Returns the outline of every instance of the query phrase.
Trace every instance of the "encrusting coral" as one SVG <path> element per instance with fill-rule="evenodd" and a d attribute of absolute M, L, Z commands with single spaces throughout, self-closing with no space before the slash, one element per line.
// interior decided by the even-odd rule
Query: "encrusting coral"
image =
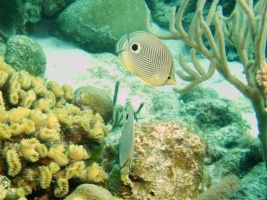
<path fill-rule="evenodd" d="M 109 175 L 109 188 L 114 194 L 127 198 L 129 196 L 133 199 L 148 199 L 152 200 L 165 199 L 192 199 L 207 187 L 207 182 L 204 181 L 204 166 L 203 159 L 207 152 L 207 148 L 205 143 L 201 138 L 196 135 L 191 133 L 188 128 L 180 123 L 174 122 L 153 122 L 155 123 L 139 124 L 135 125 L 135 152 L 140 159 L 137 159 L 133 161 L 129 176 L 123 184 L 118 180 L 120 173 L 115 167 Z"/>
<path fill-rule="evenodd" d="M 83 184 L 79 186 L 78 186 L 74 192 L 66 197 L 65 200 L 103 200 L 114 200 L 114 199 L 108 190 L 105 189 L 92 184 Z"/>
<path fill-rule="evenodd" d="M 0 147 L 2 150 L 0 153 L 0 175 L 6 177 L 11 182 L 8 187 L 0 183 L 0 199 L 13 197 L 9 199 L 25 199 L 30 195 L 37 197 L 44 194 L 38 190 L 46 190 L 45 197 L 49 199 L 61 198 L 69 193 L 69 180 L 74 178 L 82 182 L 87 180 L 82 176 L 97 168 L 98 173 L 93 181 L 98 182 L 102 181 L 106 176 L 102 168 L 97 165 L 94 160 L 89 160 L 95 152 L 102 148 L 102 143 L 107 133 L 107 129 L 102 118 L 98 113 L 96 114 L 89 108 L 82 110 L 71 103 L 74 97 L 72 88 L 68 85 L 61 86 L 57 83 L 52 81 L 47 82 L 42 78 L 31 75 L 25 71 L 17 72 L 0 57 Z"/>

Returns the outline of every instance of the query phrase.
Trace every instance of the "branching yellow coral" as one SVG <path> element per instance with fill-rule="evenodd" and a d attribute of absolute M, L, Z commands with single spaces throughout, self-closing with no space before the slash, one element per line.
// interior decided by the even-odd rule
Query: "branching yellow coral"
<path fill-rule="evenodd" d="M 35 132 L 36 128 L 35 129 L 35 124 L 32 120 L 28 119 L 27 120 L 26 118 L 22 120 L 21 123 L 21 127 L 23 132 L 27 135 L 29 135 Z"/>
<path fill-rule="evenodd" d="M 9 81 L 9 102 L 14 105 L 18 104 L 19 100 L 19 95 L 21 88 L 21 86 L 19 82 L 18 83 L 18 78 L 19 78 L 17 73 L 13 73 L 10 78 Z"/>
<path fill-rule="evenodd" d="M 68 164 L 68 159 L 64 153 L 63 153 L 65 149 L 64 150 L 64 146 L 62 150 L 62 146 L 59 146 L 58 144 L 58 146 L 50 148 L 47 154 L 47 156 L 51 158 L 60 166 L 64 166 Z"/>
<path fill-rule="evenodd" d="M 39 99 L 35 104 L 35 107 L 40 110 L 46 113 L 49 113 L 50 112 L 50 108 L 48 103 L 45 99 L 41 98 L 43 99 Z"/>
<path fill-rule="evenodd" d="M 57 115 L 52 114 L 54 113 L 49 113 L 46 120 L 47 126 L 48 128 L 58 130 L 60 129 L 60 125 L 56 116 Z"/>
<path fill-rule="evenodd" d="M 45 166 L 41 166 L 39 167 L 40 175 L 40 181 L 39 179 L 42 190 L 43 189 L 49 188 L 48 187 L 50 186 L 52 179 L 52 174 L 49 169 L 49 168 Z"/>
<path fill-rule="evenodd" d="M 82 178 L 86 181 L 91 181 L 97 183 L 102 182 L 106 179 L 106 175 L 105 172 L 102 167 L 101 167 L 96 163 L 94 162 L 87 170 L 85 174 L 84 174 Z"/>
<path fill-rule="evenodd" d="M 34 91 L 32 90 L 28 90 L 30 91 L 25 92 L 21 98 L 20 105 L 26 108 L 30 108 L 35 101 L 36 99 L 36 95 Z"/>
<path fill-rule="evenodd" d="M 23 131 L 22 132 L 22 128 L 21 124 L 17 123 L 12 123 L 14 124 L 11 124 L 9 128 L 10 128 L 11 135 L 14 136 L 20 135 Z"/>
<path fill-rule="evenodd" d="M 52 91 L 47 90 L 44 95 L 44 99 L 50 107 L 51 109 L 54 105 L 55 107 L 56 101 L 56 97 Z"/>
<path fill-rule="evenodd" d="M 11 134 L 9 126 L 3 123 L 0 123 L 0 138 L 9 139 L 11 136 Z"/>
<path fill-rule="evenodd" d="M 11 66 L 4 62 L 4 58 L 2 57 L 0 57 L 0 70 L 6 72 L 10 77 L 11 75 L 15 70 L 11 67 Z"/>
<path fill-rule="evenodd" d="M 41 129 L 38 135 L 38 138 L 43 141 L 48 142 L 55 142 L 59 140 L 60 138 L 59 132 L 55 131 L 57 130 L 46 128 L 42 128 L 44 129 Z"/>
<path fill-rule="evenodd" d="M 85 159 L 89 158 L 88 157 L 88 155 L 86 151 L 83 147 L 82 145 L 77 145 L 71 144 L 69 147 L 69 158 L 74 160 L 79 161 Z"/>
<path fill-rule="evenodd" d="M 1 90 L 0 92 L 0 108 L 1 110 L 5 110 L 5 105 L 3 97 L 3 94 Z"/>
<path fill-rule="evenodd" d="M 0 122 L 6 122 L 8 118 L 8 113 L 2 108 L 0 108 Z"/>
<path fill-rule="evenodd" d="M 49 81 L 48 84 L 48 88 L 53 92 L 56 97 L 57 98 L 62 97 L 64 93 L 63 89 L 59 86 L 59 84 L 53 81 Z"/>
<path fill-rule="evenodd" d="M 23 190 L 25 195 L 28 195 L 32 193 L 32 189 L 33 189 L 32 185 L 31 185 L 27 182 L 25 180 L 21 179 L 22 180 L 18 181 L 18 186 L 17 193 L 19 189 L 19 191 L 21 196 L 23 196 L 23 194 L 22 190 Z"/>
<path fill-rule="evenodd" d="M 70 104 L 65 107 L 67 114 L 72 115 L 70 114 L 75 114 L 79 113 L 80 109 L 78 107 L 71 104 Z"/>
<path fill-rule="evenodd" d="M 74 163 L 73 163 L 67 167 L 66 172 L 66 178 L 69 179 L 73 178 L 74 177 L 81 177 L 83 171 L 85 167 L 85 165 L 83 161 L 79 161 Z"/>
<path fill-rule="evenodd" d="M 52 175 L 56 174 L 60 169 L 59 165 L 55 162 L 50 162 L 48 166 L 49 169 Z"/>
<path fill-rule="evenodd" d="M 0 187 L 0 200 L 4 200 L 6 197 L 6 193 L 7 195 L 8 190 L 6 190 L 1 184 Z"/>
<path fill-rule="evenodd" d="M 34 138 L 30 138 L 32 139 L 23 139 L 20 144 L 20 149 L 24 158 L 28 161 L 33 162 L 37 162 L 35 161 L 39 160 L 40 154 L 41 152 L 42 158 L 44 153 L 45 155 L 47 150 L 46 147 L 42 144 L 40 144 L 38 140 Z"/>
<path fill-rule="evenodd" d="M 67 112 L 62 109 L 56 109 L 55 108 L 54 113 L 59 121 L 60 122 L 68 126 L 69 128 L 73 122 L 72 117 L 67 114 Z"/>
<path fill-rule="evenodd" d="M 8 173 L 9 175 L 14 177 L 16 175 L 20 172 L 22 166 L 21 165 L 21 161 L 20 163 L 19 157 L 16 151 L 14 150 L 8 150 L 6 154 L 6 159 L 8 167 Z"/>
<path fill-rule="evenodd" d="M 33 109 L 32 111 L 31 109 L 30 118 L 33 122 L 34 122 L 36 126 L 43 126 L 45 124 L 47 115 L 42 113 L 43 112 L 39 109 Z"/>
<path fill-rule="evenodd" d="M 72 100 L 74 97 L 74 95 L 72 87 L 68 85 L 64 84 L 63 83 L 62 88 L 64 92 L 64 98 L 67 100 Z"/>
<path fill-rule="evenodd" d="M 95 141 L 99 143 L 101 143 L 106 135 L 106 127 L 99 121 L 97 121 L 94 125 L 91 131 L 90 130 L 89 138 L 90 138 Z"/>
<path fill-rule="evenodd" d="M 69 189 L 68 180 L 65 178 L 58 178 L 57 181 L 57 186 L 54 191 L 55 196 L 58 197 L 62 197 L 66 195 L 67 193 L 68 195 Z"/>
<path fill-rule="evenodd" d="M 21 85 L 21 88 L 25 90 L 28 90 L 31 86 L 31 80 L 30 75 L 27 71 L 23 70 L 19 72 L 19 81 Z"/>
<path fill-rule="evenodd" d="M 0 87 L 1 89 L 6 82 L 8 77 L 8 73 L 5 72 L 0 70 Z"/>
<path fill-rule="evenodd" d="M 9 121 L 14 123 L 19 122 L 24 118 L 27 118 L 29 115 L 31 111 L 30 109 L 22 107 L 19 107 L 11 109 L 8 113 L 8 119 Z"/>

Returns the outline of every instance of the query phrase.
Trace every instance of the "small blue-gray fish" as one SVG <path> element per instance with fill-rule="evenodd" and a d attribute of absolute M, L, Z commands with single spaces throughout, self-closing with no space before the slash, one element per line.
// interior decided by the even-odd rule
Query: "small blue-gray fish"
<path fill-rule="evenodd" d="M 175 85 L 176 83 L 174 70 L 173 59 L 172 55 L 168 48 L 156 37 L 146 32 L 142 31 L 138 31 L 132 33 L 128 35 L 124 35 L 118 42 L 116 46 L 116 51 L 119 55 L 122 62 L 126 69 L 140 77 L 143 82 L 150 84 L 154 86 L 171 85 Z"/>
<path fill-rule="evenodd" d="M 122 134 L 119 143 L 119 164 L 121 172 L 121 180 L 124 182 L 130 171 L 133 157 L 134 153 L 134 109 L 130 101 L 128 100 L 127 99 L 124 114 L 124 122 Z"/>

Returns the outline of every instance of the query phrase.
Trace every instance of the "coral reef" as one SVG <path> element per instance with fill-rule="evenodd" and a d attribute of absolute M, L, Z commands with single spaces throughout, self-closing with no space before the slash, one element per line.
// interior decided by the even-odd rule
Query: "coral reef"
<path fill-rule="evenodd" d="M 51 26 L 51 34 L 61 39 L 65 39 L 69 41 L 73 41 L 84 49 L 91 52 L 111 52 L 115 53 L 115 44 L 118 39 L 125 34 L 135 31 L 147 30 L 145 29 L 146 3 L 142 0 L 137 0 L 130 2 L 122 0 L 101 0 L 95 1 L 77 0 L 60 13 L 56 20 L 54 25 Z"/>
<path fill-rule="evenodd" d="M 135 127 L 135 152 L 138 157 L 139 158 L 133 161 L 131 171 L 125 184 L 131 188 L 132 192 L 130 195 L 132 199 L 149 199 L 153 200 L 162 199 L 191 199 L 197 196 L 207 185 L 207 183 L 203 182 L 203 165 L 204 157 L 206 154 L 206 146 L 203 140 L 196 135 L 189 132 L 186 127 L 176 122 L 155 122 L 153 123 L 137 125 Z M 109 181 L 110 190 L 124 197 L 124 192 L 128 192 L 121 183 L 116 180 L 120 178 L 119 171 L 113 168 L 113 173 L 110 174 Z"/>
<path fill-rule="evenodd" d="M 107 129 L 102 118 L 99 114 L 93 114 L 92 110 L 88 108 L 82 110 L 71 103 L 74 96 L 71 86 L 64 85 L 61 87 L 55 82 L 47 82 L 42 78 L 33 76 L 25 71 L 16 72 L 1 56 L 0 61 L 0 126 L 0 146 L 2 150 L 0 153 L 0 175 L 11 182 L 7 186 L 3 180 L 0 184 L 1 197 L 5 196 L 9 199 L 26 199 L 26 197 L 37 197 L 45 192 L 39 189 L 45 190 L 46 198 L 50 199 L 63 197 L 69 193 L 69 180 L 74 178 L 82 182 L 88 180 L 82 175 L 85 174 L 96 182 L 102 182 L 106 177 L 105 173 L 101 167 L 91 157 L 102 148 L 102 143 L 104 138 L 107 134 Z M 97 176 L 91 174 L 98 171 Z"/>
<path fill-rule="evenodd" d="M 54 16 L 59 13 L 72 2 L 74 1 L 72 0 L 43 0 L 42 5 L 43 12 L 47 17 L 51 17 Z"/>
<path fill-rule="evenodd" d="M 224 199 L 236 192 L 240 187 L 240 180 L 234 175 L 229 175 L 225 177 L 224 177 L 221 182 L 216 185 L 211 186 L 208 190 L 197 197 L 196 200 L 206 200 L 210 199 L 214 200 L 216 199 L 221 200 L 219 199 Z"/>
<path fill-rule="evenodd" d="M 11 36 L 12 36 L 16 33 L 17 23 L 21 20 L 23 11 L 22 6 L 23 8 L 23 2 L 20 0 L 2 0 L 0 3 L 0 42 L 1 40 L 1 39 L 5 39 Z"/>
<path fill-rule="evenodd" d="M 35 76 L 43 76 L 46 68 L 46 58 L 42 48 L 38 43 L 26 36 L 21 35 L 17 35 L 12 37 L 8 40 L 7 45 L 5 57 L 7 63 L 11 65 L 16 71 L 19 71 L 24 70 Z"/>
<path fill-rule="evenodd" d="M 0 39 L 7 40 L 8 38 L 18 34 L 26 34 L 32 32 L 33 32 L 35 25 L 40 21 L 42 17 L 41 12 L 42 14 L 42 8 L 41 6 L 43 2 L 42 0 L 38 1 L 28 0 L 2 0 L 0 3 Z"/>
<path fill-rule="evenodd" d="M 261 65 L 259 70 L 257 71 L 256 80 L 259 86 L 262 87 L 262 92 L 264 97 L 264 101 L 265 107 L 264 111 L 267 112 L 267 65 L 266 61 L 263 61 Z"/>
<path fill-rule="evenodd" d="M 97 87 L 89 86 L 82 86 L 75 90 L 73 103 L 77 106 L 82 109 L 84 109 L 88 107 L 92 109 L 95 113 L 99 113 L 104 120 L 105 123 L 108 123 L 111 118 L 112 118 L 113 114 L 114 106 L 112 100 L 110 96 L 105 90 L 96 88 Z"/>
<path fill-rule="evenodd" d="M 177 75 L 184 81 L 188 83 L 183 86 L 172 89 L 178 93 L 185 93 L 189 91 L 197 85 L 211 78 L 216 71 L 227 81 L 239 90 L 243 95 L 249 99 L 255 112 L 258 124 L 259 136 L 263 151 L 263 156 L 267 167 L 267 114 L 264 110 L 265 108 L 266 96 L 264 92 L 265 89 L 258 86 L 259 77 L 257 78 L 256 71 L 261 69 L 261 65 L 265 59 L 266 53 L 267 36 L 266 32 L 267 24 L 267 3 L 265 0 L 251 1 L 242 0 L 236 1 L 235 5 L 232 11 L 229 15 L 225 15 L 222 6 L 218 5 L 219 1 L 212 1 L 207 16 L 203 16 L 203 9 L 207 4 L 205 0 L 198 0 L 193 19 L 188 29 L 185 28 L 183 21 L 185 11 L 188 7 L 190 0 L 184 0 L 178 10 L 174 6 L 171 10 L 170 21 L 170 32 L 165 34 L 159 34 L 154 31 L 150 25 L 150 14 L 148 14 L 147 23 L 149 32 L 163 39 L 172 39 L 181 40 L 191 47 L 190 51 L 191 65 L 187 62 L 183 53 L 179 53 L 179 62 L 182 70 L 177 70 Z M 242 67 L 243 77 L 237 76 L 230 67 L 227 55 L 228 48 L 227 43 L 236 50 Z M 202 55 L 210 62 L 208 67 L 203 67 L 197 57 L 198 53 Z M 203 42 L 206 39 L 208 40 L 208 45 Z"/>
<path fill-rule="evenodd" d="M 90 184 L 83 184 L 79 186 L 78 186 L 75 191 L 66 197 L 65 200 L 103 200 L 114 200 L 113 196 L 111 195 L 109 191 L 96 185 Z"/>

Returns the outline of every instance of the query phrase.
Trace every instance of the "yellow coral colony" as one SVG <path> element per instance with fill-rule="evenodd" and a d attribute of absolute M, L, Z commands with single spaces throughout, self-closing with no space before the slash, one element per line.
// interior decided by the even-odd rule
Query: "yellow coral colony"
<path fill-rule="evenodd" d="M 54 191 L 55 196 L 58 197 L 62 197 L 66 195 L 67 194 L 68 194 L 69 189 L 68 180 L 65 178 L 58 178 L 56 184 L 57 182 L 57 186 L 55 190 Z"/>
<path fill-rule="evenodd" d="M 5 124 L 1 123 L 0 124 L 0 140 L 1 138 L 5 139 L 9 139 L 11 136 L 11 132 L 9 126 Z"/>
<path fill-rule="evenodd" d="M 90 158 L 90 154 L 86 147 L 78 144 L 84 140 L 93 140 L 101 143 L 107 133 L 107 129 L 103 122 L 103 120 L 99 114 L 94 115 L 92 110 L 82 110 L 71 103 L 74 97 L 73 90 L 68 84 L 61 87 L 55 82 L 51 81 L 47 83 L 43 78 L 35 77 L 24 71 L 17 72 L 0 57 L 0 143 L 6 142 L 6 150 L 1 153 L 6 158 L 7 168 L 6 170 L 8 175 L 14 177 L 11 181 L 11 187 L 19 199 L 26 199 L 26 195 L 31 194 L 33 190 L 37 188 L 46 189 L 52 187 L 55 197 L 63 197 L 68 194 L 69 190 L 68 180 L 74 178 L 78 178 L 82 181 L 86 181 L 91 180 L 95 182 L 102 182 L 106 177 L 105 171 L 98 164 L 94 163 L 89 168 L 85 170 L 85 164 L 83 160 Z M 76 140 L 72 140 L 80 131 L 84 132 Z M 0 189 L 0 198 L 5 195 L 5 190 Z M 23 173 L 30 173 L 30 178 Z M 50 184 L 53 182 L 57 184 Z"/>
<path fill-rule="evenodd" d="M 83 161 L 79 161 L 74 163 L 73 163 L 67 167 L 66 172 L 66 178 L 69 179 L 73 178 L 74 177 L 81 177 L 83 171 L 85 167 L 85 163 Z"/>
<path fill-rule="evenodd" d="M 60 146 L 58 144 L 58 146 L 50 148 L 47 154 L 47 156 L 54 160 L 59 166 L 64 166 L 68 164 L 68 159 L 64 153 L 65 150 L 64 147 Z"/>
<path fill-rule="evenodd" d="M 38 137 L 41 141 L 48 142 L 54 142 L 59 141 L 60 137 L 59 132 L 57 132 L 57 131 L 53 129 L 44 128 L 42 129 L 41 129 L 38 135 Z"/>
<path fill-rule="evenodd" d="M 36 162 L 40 157 L 40 153 L 42 158 L 43 157 L 45 156 L 47 151 L 46 147 L 42 144 L 40 144 L 38 140 L 34 138 L 30 138 L 32 139 L 23 139 L 20 144 L 20 149 L 24 158 L 28 161 L 31 162 Z"/>
<path fill-rule="evenodd" d="M 6 154 L 6 160 L 8 167 L 8 173 L 9 175 L 14 177 L 16 175 L 21 171 L 21 167 L 22 167 L 21 163 L 19 159 L 19 157 L 16 151 L 14 150 L 8 150 Z"/>
<path fill-rule="evenodd" d="M 59 84 L 53 81 L 49 81 L 47 85 L 48 85 L 48 87 L 54 94 L 56 98 L 59 98 L 63 96 L 64 95 L 64 91 L 63 90 L 59 85 Z"/>
<path fill-rule="evenodd" d="M 52 175 L 56 174 L 60 169 L 60 166 L 55 162 L 50 162 L 48 166 L 49 169 Z"/>
<path fill-rule="evenodd" d="M 6 197 L 6 193 L 7 195 L 8 190 L 6 189 L 1 185 L 0 186 L 0 200 L 4 200 Z"/>
<path fill-rule="evenodd" d="M 94 162 L 87 170 L 83 176 L 82 178 L 86 181 L 91 181 L 97 183 L 102 182 L 106 179 L 106 175 L 105 172 L 102 167 L 101 167 L 96 163 Z"/>
<path fill-rule="evenodd" d="M 40 166 L 39 169 L 41 175 L 40 176 L 40 181 L 39 179 L 42 190 L 43 189 L 49 188 L 48 187 L 50 186 L 52 179 L 52 174 L 49 169 L 48 167 L 44 166 Z"/>
<path fill-rule="evenodd" d="M 74 160 L 79 161 L 85 159 L 89 158 L 88 157 L 88 155 L 86 151 L 83 147 L 82 145 L 77 145 L 71 144 L 69 147 L 69 158 Z"/>
<path fill-rule="evenodd" d="M 74 97 L 73 89 L 68 85 L 64 84 L 63 83 L 62 88 L 64 92 L 64 98 L 67 100 L 72 100 Z"/>

